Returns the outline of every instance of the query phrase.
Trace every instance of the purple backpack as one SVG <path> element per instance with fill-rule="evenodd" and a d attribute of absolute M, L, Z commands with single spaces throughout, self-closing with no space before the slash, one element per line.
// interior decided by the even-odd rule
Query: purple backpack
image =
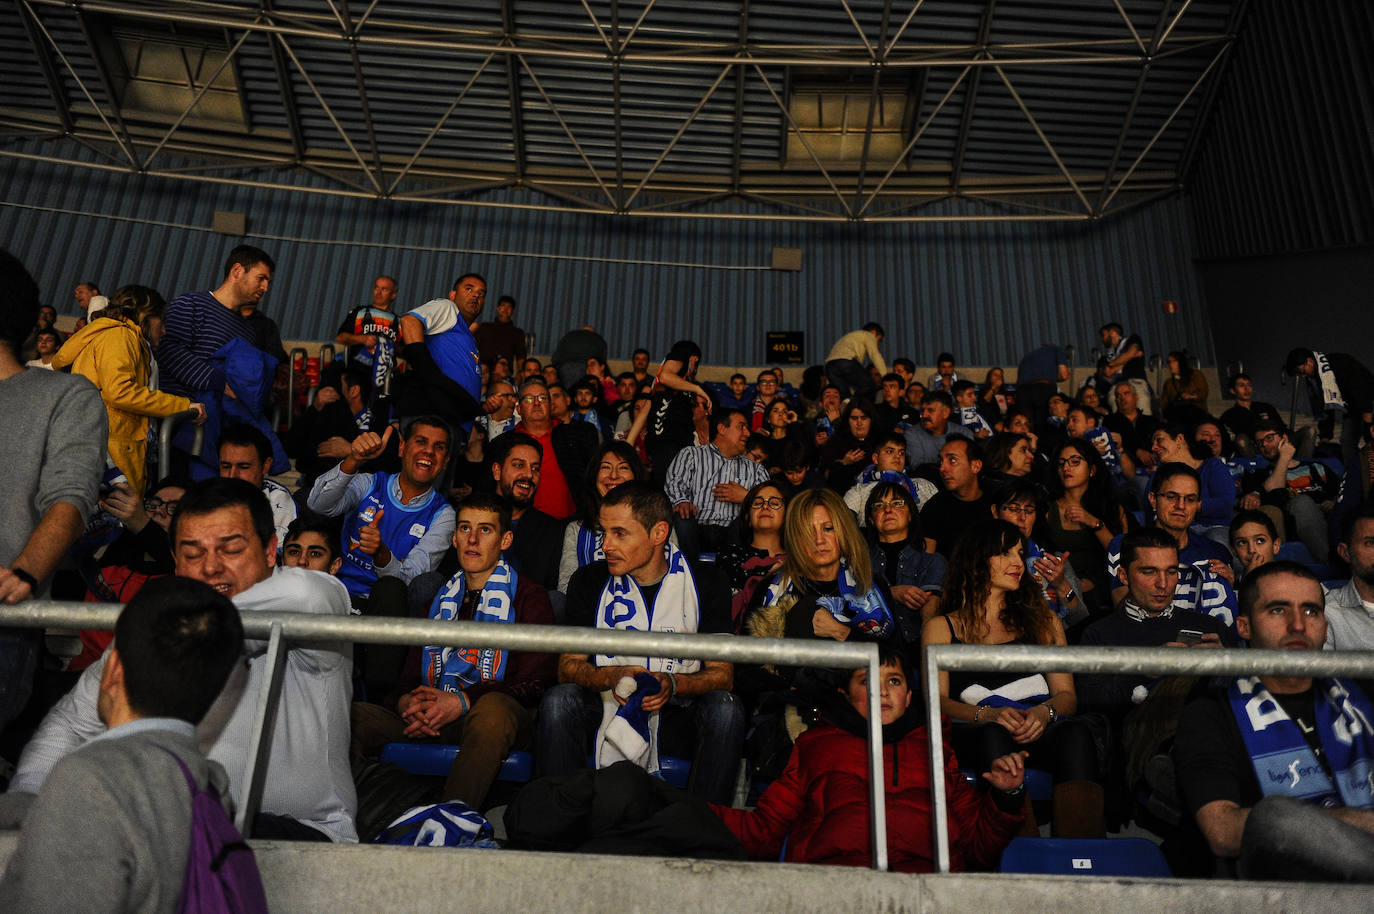
<path fill-rule="evenodd" d="M 186 869 L 177 911 L 204 914 L 231 914 L 235 912 L 268 912 L 268 907 L 255 856 L 223 808 L 219 794 L 212 785 L 199 789 L 187 765 L 170 750 L 160 747 L 172 756 L 183 772 L 192 796 L 190 837 Z"/>

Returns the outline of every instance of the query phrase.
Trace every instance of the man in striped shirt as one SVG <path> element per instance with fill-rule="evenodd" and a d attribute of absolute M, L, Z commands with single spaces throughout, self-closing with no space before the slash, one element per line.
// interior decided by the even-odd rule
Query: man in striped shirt
<path fill-rule="evenodd" d="M 166 307 L 165 334 L 155 354 L 161 374 L 161 390 L 200 401 L 207 392 L 220 392 L 229 397 L 237 396 L 226 382 L 223 367 L 211 362 L 211 357 L 232 338 L 237 337 L 256 347 L 256 336 L 250 323 L 240 315 L 240 306 L 259 303 L 269 287 L 275 263 L 267 253 L 253 246 L 241 245 L 232 250 L 227 260 L 223 283 L 214 291 L 192 291 L 181 294 Z"/>
<path fill-rule="evenodd" d="M 712 552 L 728 541 L 728 528 L 739 513 L 741 504 L 748 490 L 769 477 L 766 468 L 744 456 L 750 428 L 742 410 L 726 407 L 713 412 L 710 422 L 711 443 L 682 449 L 669 465 L 664 488 L 674 508 L 674 524 L 682 551 L 695 560 L 703 548 Z"/>

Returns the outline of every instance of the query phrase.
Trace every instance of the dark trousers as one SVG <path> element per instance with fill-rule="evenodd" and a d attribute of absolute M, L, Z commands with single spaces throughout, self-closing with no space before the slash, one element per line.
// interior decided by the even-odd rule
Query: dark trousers
<path fill-rule="evenodd" d="M 690 792 L 711 802 L 729 805 L 743 748 L 745 717 L 743 705 L 733 693 L 719 689 L 688 699 L 676 700 L 660 710 L 659 755 L 689 758 L 693 761 L 687 785 Z M 594 739 L 601 722 L 603 710 L 600 692 L 572 684 L 563 684 L 546 691 L 538 715 L 537 773 L 540 777 L 585 769 L 594 747 Z"/>
<path fill-rule="evenodd" d="M 405 645 L 359 644 L 355 654 L 355 675 L 360 673 L 368 696 L 372 701 L 381 700 L 394 690 L 410 647 Z M 351 595 L 351 602 L 364 616 L 406 618 L 409 614 L 407 584 L 396 577 L 385 576 L 378 579 L 368 596 Z"/>
<path fill-rule="evenodd" d="M 405 737 L 406 721 L 393 711 L 376 704 L 354 702 L 351 708 L 352 735 L 351 752 L 354 757 L 375 757 L 384 745 L 391 742 L 426 742 L 462 746 L 445 780 L 442 800 L 459 800 L 479 811 L 503 761 L 512 750 L 529 749 L 533 733 L 533 714 L 509 695 L 499 692 L 487 692 L 461 717 L 441 729 L 438 738 L 414 739 Z"/>
<path fill-rule="evenodd" d="M 701 524 L 694 518 L 685 518 L 673 515 L 673 526 L 677 537 L 678 547 L 690 560 L 697 561 L 702 551 L 717 553 L 730 539 L 730 528 L 725 526 Z"/>
<path fill-rule="evenodd" d="M 1097 750 L 1090 728 L 1079 719 L 1070 717 L 1061 719 L 1046 729 L 1037 741 L 1028 745 L 1016 744 L 1008 731 L 998 723 L 960 724 L 951 727 L 951 743 L 962 767 L 979 773 L 988 772 L 995 758 L 1020 750 L 1029 750 L 1028 767 L 1051 770 L 1055 783 L 1098 779 L 1099 773 Z"/>
<path fill-rule="evenodd" d="M 872 399 L 876 388 L 870 373 L 863 365 L 852 359 L 836 359 L 825 364 L 825 373 L 830 383 L 839 388 L 842 400 L 854 397 L 864 397 Z"/>

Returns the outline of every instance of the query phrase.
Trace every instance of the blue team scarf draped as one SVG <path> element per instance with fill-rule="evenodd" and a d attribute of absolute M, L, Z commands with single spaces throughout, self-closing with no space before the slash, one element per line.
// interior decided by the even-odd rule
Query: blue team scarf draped
<path fill-rule="evenodd" d="M 1355 808 L 1374 809 L 1374 706 L 1359 689 L 1338 678 L 1313 680 L 1316 728 L 1331 774 L 1321 764 L 1299 729 L 1257 677 L 1235 679 L 1227 695 L 1264 796 L 1287 796 L 1328 808 L 1342 805 Z"/>
<path fill-rule="evenodd" d="M 377 344 L 374 350 L 372 386 L 373 393 L 372 401 L 389 396 L 391 378 L 395 365 L 394 342 L 384 334 L 377 334 Z"/>
<path fill-rule="evenodd" d="M 424 646 L 422 660 L 424 677 L 428 685 L 450 692 L 459 692 L 479 682 L 503 681 L 505 675 L 508 655 L 506 651 L 494 648 L 479 649 L 444 646 Z M 497 563 L 483 588 L 472 620 L 480 622 L 513 623 L 515 619 L 514 598 L 518 583 L 518 576 L 503 559 Z M 444 621 L 456 619 L 467 592 L 464 573 L 460 570 L 437 594 L 431 607 L 429 618 Z"/>
<path fill-rule="evenodd" d="M 1347 405 L 1343 395 L 1336 381 L 1335 374 L 1325 353 L 1313 351 L 1313 355 L 1316 366 L 1316 379 L 1321 395 L 1325 409 L 1345 410 Z"/>
<path fill-rule="evenodd" d="M 602 548 L 602 536 L 584 523 L 578 526 L 575 545 L 578 567 L 582 567 L 605 558 Z"/>
<path fill-rule="evenodd" d="M 838 621 L 850 628 L 874 638 L 883 639 L 891 635 L 894 626 L 892 613 L 886 604 L 877 586 L 871 586 L 866 592 L 860 592 L 847 561 L 841 558 L 837 584 L 840 592 L 839 596 L 817 596 L 817 603 L 829 612 Z M 779 574 L 768 587 L 765 598 L 765 605 L 774 605 L 789 592 L 795 592 L 795 585 Z"/>
<path fill-rule="evenodd" d="M 1011 707 L 1027 710 L 1049 700 L 1049 687 L 1045 675 L 1036 673 L 1020 678 L 991 689 L 979 684 L 974 684 L 967 687 L 958 696 L 959 700 L 967 704 L 994 707 Z"/>

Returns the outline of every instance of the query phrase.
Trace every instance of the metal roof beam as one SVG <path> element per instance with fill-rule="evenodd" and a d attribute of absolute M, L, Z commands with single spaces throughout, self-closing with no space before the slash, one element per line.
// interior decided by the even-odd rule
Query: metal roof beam
<path fill-rule="evenodd" d="M 655 4 L 657 0 L 650 0 L 641 12 L 639 17 L 624 39 L 620 44 L 620 50 L 622 54 L 624 49 L 633 39 Z"/>
<path fill-rule="evenodd" d="M 883 55 L 885 61 L 897 43 L 903 35 L 925 0 L 914 0 L 912 7 L 893 37 L 884 50 Z"/>
<path fill-rule="evenodd" d="M 1101 217 L 1105 207 L 1111 183 L 1115 178 L 1123 151 L 1133 125 L 1136 112 L 1147 82 L 1152 63 L 1152 57 L 1147 56 L 1137 77 L 1136 83 L 1107 168 L 1104 174 L 1094 210 L 1094 216 Z M 1170 4 L 1167 0 L 1161 6 L 1154 30 L 1154 36 L 1160 35 L 1165 27 Z M 1151 47 L 1157 49 L 1157 42 L 1152 38 Z M 1136 34 L 1133 27 L 1131 33 Z"/>
<path fill-rule="evenodd" d="M 290 57 L 325 114 L 331 122 L 346 146 L 356 159 L 359 167 L 375 188 L 379 196 L 386 196 L 377 176 L 373 174 L 326 100 L 287 41 L 285 35 L 278 35 L 277 38 L 286 54 Z"/>
<path fill-rule="evenodd" d="M 623 149 L 622 114 L 622 95 L 621 88 L 622 68 L 620 56 L 622 49 L 620 37 L 619 10 L 619 0 L 611 0 L 612 75 L 613 131 L 615 166 L 615 196 L 617 208 L 621 207 L 625 195 Z"/>
<path fill-rule="evenodd" d="M 296 101 L 290 82 L 289 71 L 279 43 L 269 34 L 267 39 L 272 61 L 274 73 L 281 97 L 281 104 L 286 120 L 295 158 L 298 162 L 304 159 L 307 151 Z M 271 16 L 273 0 L 260 0 L 260 12 L 264 15 Z"/>
<path fill-rule="evenodd" d="M 659 155 L 630 195 L 624 202 L 624 206 L 628 207 L 638 196 L 666 158 L 676 146 L 678 142 L 713 95 L 726 76 L 730 73 L 731 67 L 723 68 L 706 92 L 680 127 L 663 151 Z"/>
<path fill-rule="evenodd" d="M 29 5 L 21 0 L 16 0 L 15 4 L 24 27 L 27 38 L 34 53 L 64 133 L 72 131 L 73 121 L 68 103 L 56 67 L 35 23 L 36 13 Z"/>
<path fill-rule="evenodd" d="M 1122 6 L 1120 0 L 1113 0 L 1116 9 L 1127 28 L 1130 32 L 1133 40 L 1140 49 L 1142 53 L 1148 53 L 1145 43 L 1136 29 L 1129 15 Z M 1164 14 L 1162 9 L 1161 16 Z"/>
<path fill-rule="evenodd" d="M 754 69 L 786 120 L 788 125 L 796 134 L 812 161 L 831 189 L 834 195 L 850 218 L 855 217 L 855 212 L 822 163 L 804 134 L 799 128 L 783 100 L 779 96 L 759 65 L 755 64 Z"/>
<path fill-rule="evenodd" d="M 732 139 L 731 166 L 731 192 L 739 195 L 742 164 L 742 157 L 744 118 L 744 101 L 747 77 L 747 71 L 744 63 L 735 66 L 736 71 Z M 738 29 L 739 49 L 741 53 L 747 46 L 749 22 L 749 0 L 741 0 Z"/>
<path fill-rule="evenodd" d="M 1156 53 L 1164 44 L 1192 4 L 1193 0 L 1183 0 L 1182 5 L 1164 30 L 1156 36 L 1151 46 L 1151 53 Z M 1165 9 L 1171 4 L 1166 0 Z"/>
<path fill-rule="evenodd" d="M 863 144 L 860 157 L 860 165 L 855 184 L 854 206 L 859 206 L 862 198 L 868 170 L 874 122 L 877 109 L 881 102 L 882 60 L 875 60 L 869 107 Z M 886 37 L 890 21 L 892 0 L 884 0 L 878 44 L 882 54 L 886 53 L 887 44 Z"/>
<path fill-rule="evenodd" d="M 1227 62 L 1225 59 L 1221 68 L 1205 89 L 1191 130 L 1184 146 L 1177 170 L 1180 181 L 1186 180 L 1197 152 L 1199 138 L 1204 128 L 1219 91 Z M 1250 0 L 1239 0 L 1233 8 L 1227 24 L 1227 35 L 1226 42 L 1228 46 L 1234 42 L 1236 33 L 1248 7 Z"/>
<path fill-rule="evenodd" d="M 951 190 L 957 194 L 962 179 L 969 138 L 976 109 L 978 93 L 981 85 L 982 68 L 975 68 L 966 88 L 955 147 L 952 158 Z M 995 12 L 996 0 L 987 0 L 980 21 L 976 54 L 981 60 L 988 56 L 987 45 Z"/>
<path fill-rule="evenodd" d="M 1201 74 L 1196 79 L 1133 162 L 1131 166 L 1118 182 L 1104 202 L 1104 209 L 1120 191 L 1164 133 L 1211 73 L 1226 55 L 1231 46 L 1227 45 L 1221 48 Z"/>
<path fill-rule="evenodd" d="M 512 147 L 515 169 L 515 178 L 517 182 L 522 181 L 527 169 L 527 154 L 524 127 L 522 96 L 516 57 L 508 56 L 504 58 L 507 86 L 507 96 L 512 134 Z M 501 10 L 504 33 L 502 43 L 514 44 L 516 33 L 513 6 L 515 0 L 502 0 Z"/>
<path fill-rule="evenodd" d="M 1093 208 L 1059 155 L 1053 144 L 1046 135 L 1018 92 L 1000 67 L 994 67 L 997 73 L 1047 150 L 1073 190 L 1082 202 L 1086 213 L 1091 215 Z"/>
<path fill-rule="evenodd" d="M 521 55 L 520 60 L 523 67 L 551 113 L 557 121 L 589 172 L 607 198 L 613 208 L 618 208 L 619 204 L 592 163 L 570 128 L 567 124 L 558 108 L 551 99 L 526 59 Z"/>
<path fill-rule="evenodd" d="M 377 140 L 374 121 L 369 102 L 357 44 L 357 41 L 350 41 L 350 55 L 355 77 L 361 110 L 369 146 L 372 152 L 373 168 L 379 188 L 386 181 L 382 157 Z"/>
<path fill-rule="evenodd" d="M 861 218 L 877 198 L 899 167 L 903 165 L 911 151 L 970 73 L 970 68 L 965 68 L 945 93 L 930 114 L 914 133 L 901 153 L 894 161 L 882 179 L 870 194 L 857 213 Z"/>
<path fill-rule="evenodd" d="M 213 73 L 195 93 L 191 100 L 144 161 L 144 167 L 148 166 L 157 156 L 181 125 L 190 115 L 224 70 L 229 67 L 234 57 L 252 33 L 250 29 L 244 32 L 226 54 L 224 59 Z M 194 85 L 188 70 L 188 84 Z"/>
<path fill-rule="evenodd" d="M 494 58 L 495 54 L 490 54 L 476 70 L 448 108 L 420 144 L 387 190 L 387 196 L 393 194 L 400 183 L 409 173 L 426 149 L 451 117 L 481 75 Z M 517 161 L 517 181 L 523 173 L 523 159 Z"/>
<path fill-rule="evenodd" d="M 855 30 L 861 40 L 870 59 L 876 61 L 879 56 L 872 43 L 870 42 L 847 0 L 839 0 Z"/>
<path fill-rule="evenodd" d="M 599 21 L 595 13 L 591 8 L 587 0 L 580 0 L 581 4 L 593 26 L 596 30 L 602 41 L 606 45 L 607 54 L 614 57 L 617 51 L 611 39 L 606 33 Z"/>

